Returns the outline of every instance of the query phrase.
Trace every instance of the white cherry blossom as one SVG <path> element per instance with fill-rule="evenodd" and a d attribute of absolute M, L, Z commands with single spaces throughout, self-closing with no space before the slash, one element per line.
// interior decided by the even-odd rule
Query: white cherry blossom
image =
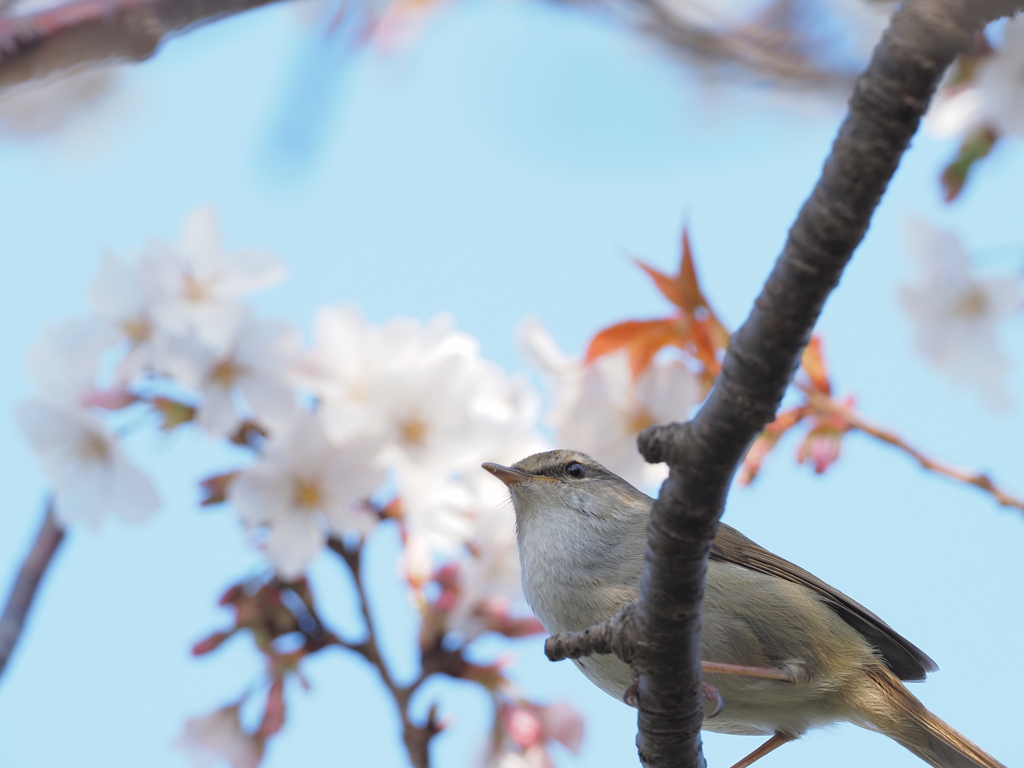
<path fill-rule="evenodd" d="M 472 556 L 462 561 L 458 574 L 458 600 L 448 613 L 448 628 L 457 632 L 468 642 L 486 629 L 478 610 L 483 603 L 498 601 L 512 605 L 525 605 L 521 587 L 521 571 L 515 532 L 515 516 L 506 489 L 484 488 L 479 492 L 480 504 L 467 545 Z"/>
<path fill-rule="evenodd" d="M 66 320 L 46 328 L 30 349 L 26 361 L 27 370 L 39 393 L 47 398 L 73 403 L 79 403 L 83 396 L 96 387 L 102 357 L 118 340 L 116 329 L 104 319 L 95 317 L 85 317 Z"/>
<path fill-rule="evenodd" d="M 535 321 L 527 321 L 520 327 L 520 340 L 524 354 L 548 379 L 555 400 L 545 419 L 555 432 L 557 446 L 586 452 L 631 483 L 640 487 L 648 487 L 664 479 L 668 471 L 664 464 L 652 465 L 646 463 L 636 448 L 636 438 L 643 429 L 654 424 L 686 420 L 702 395 L 697 377 L 680 360 L 656 358 L 635 383 L 624 351 L 605 355 L 587 365 L 562 353 L 545 329 Z"/>
<path fill-rule="evenodd" d="M 923 219 L 915 218 L 908 221 L 907 232 L 910 251 L 921 269 L 917 282 L 902 288 L 900 295 L 904 307 L 915 326 L 917 348 L 932 364 L 944 370 L 956 384 L 977 387 L 991 407 L 1006 407 L 1010 402 L 1005 381 L 1010 366 L 998 343 L 997 334 L 999 323 L 1009 315 L 1019 310 L 1024 296 L 1019 278 L 977 278 L 971 272 L 968 255 L 957 237 L 952 233 L 935 229 Z"/>
<path fill-rule="evenodd" d="M 1001 133 L 1024 136 L 1024 24 L 1019 20 L 1009 20 L 1005 23 L 1003 44 L 996 53 L 984 62 L 978 74 L 976 85 L 983 120 Z"/>
<path fill-rule="evenodd" d="M 265 550 L 273 566 L 284 578 L 294 578 L 300 575 L 325 544 L 328 534 L 366 533 L 378 519 L 360 504 L 382 484 L 385 474 L 377 462 L 378 446 L 363 440 L 355 440 L 339 446 L 329 444 L 317 414 L 306 414 L 297 421 L 290 431 L 269 441 L 261 459 L 230 486 L 229 497 L 247 526 L 266 528 Z"/>
<path fill-rule="evenodd" d="M 151 481 L 136 467 L 130 463 L 115 438 L 101 422 L 83 409 L 64 403 L 42 400 L 29 400 L 19 404 L 16 411 L 18 424 L 42 463 L 45 474 L 53 486 L 56 517 L 64 525 L 83 523 L 95 528 L 107 515 L 116 515 L 133 522 L 146 519 L 159 507 L 159 497 Z"/>
<path fill-rule="evenodd" d="M 208 768 L 220 762 L 226 763 L 233 768 L 256 768 L 261 762 L 263 747 L 254 736 L 244 731 L 240 722 L 238 705 L 221 708 L 205 716 L 186 720 L 183 732 L 174 743 L 176 747 L 188 752 L 194 768 Z"/>
<path fill-rule="evenodd" d="M 407 545 L 413 554 L 413 560 L 428 571 L 432 564 L 431 554 L 437 552 L 450 554 L 466 543 L 473 531 L 480 508 L 472 486 L 462 479 L 453 477 L 435 467 L 403 462 L 397 469 L 395 476 L 407 538 Z"/>
<path fill-rule="evenodd" d="M 317 313 L 314 326 L 315 344 L 300 370 L 305 384 L 322 399 L 322 410 L 329 435 L 336 440 L 379 428 L 374 423 L 375 414 L 371 402 L 381 381 L 404 375 L 412 365 L 435 352 L 450 331 L 451 321 L 442 315 L 426 326 L 411 318 L 395 318 L 382 325 L 370 324 L 355 307 L 344 305 L 320 309 Z M 458 344 L 468 350 L 472 350 L 472 341 L 467 337 L 458 340 Z M 453 339 L 448 341 L 447 349 L 454 353 L 454 348 Z"/>
<path fill-rule="evenodd" d="M 234 333 L 215 346 L 205 346 L 193 339 L 179 337 L 168 341 L 163 355 L 167 372 L 185 386 L 197 390 L 202 397 L 195 420 L 215 437 L 229 435 L 239 426 L 243 411 L 237 399 L 242 398 L 255 420 L 272 431 L 283 429 L 297 417 L 299 409 L 291 382 L 291 367 L 297 356 L 300 342 L 297 330 L 285 322 L 255 318 L 247 314 L 236 327 Z"/>
<path fill-rule="evenodd" d="M 152 244 L 149 253 L 161 270 L 160 279 L 167 285 L 167 295 L 158 308 L 159 321 L 170 331 L 185 335 L 195 335 L 201 342 L 216 345 L 221 344 L 234 333 L 242 311 L 237 299 L 247 294 L 275 285 L 285 277 L 285 268 L 278 260 L 262 252 L 246 251 L 229 256 L 224 253 L 214 210 L 210 208 L 198 208 L 186 217 L 179 242 L 175 247 L 161 242 Z"/>
<path fill-rule="evenodd" d="M 123 261 L 111 253 L 107 253 L 89 289 L 89 297 L 95 311 L 97 320 L 106 324 L 108 335 L 115 337 L 115 343 L 124 343 L 126 350 L 118 369 L 118 378 L 123 381 L 129 381 L 144 371 L 161 368 L 160 355 L 166 344 L 165 331 L 158 322 L 159 309 L 169 296 L 170 286 L 161 271 L 158 263 L 151 255 L 145 254 L 131 261 Z"/>
<path fill-rule="evenodd" d="M 537 399 L 525 380 L 511 377 L 494 364 L 481 358 L 477 340 L 452 328 L 451 319 L 441 315 L 425 325 L 410 319 L 394 320 L 382 326 L 370 325 L 354 309 L 342 307 L 322 311 L 317 317 L 317 344 L 305 367 L 313 391 L 322 398 L 322 409 L 328 433 L 334 441 L 365 433 L 381 440 L 388 465 L 428 465 L 435 469 L 429 475 L 444 483 L 450 474 L 494 458 L 496 452 L 526 444 L 539 445 L 534 429 L 538 410 Z M 412 487 L 400 489 L 404 499 Z"/>
<path fill-rule="evenodd" d="M 163 298 L 157 266 L 152 258 L 144 257 L 127 263 L 107 253 L 89 291 L 95 315 L 73 318 L 47 328 L 30 351 L 27 368 L 43 395 L 71 401 L 80 399 L 83 394 L 94 388 L 125 385 L 142 371 L 157 368 L 158 350 L 164 348 L 164 338 L 154 316 Z M 124 355 L 117 369 L 114 382 L 98 381 L 104 355 L 119 344 L 124 345 Z"/>
<path fill-rule="evenodd" d="M 931 132 L 941 138 L 958 136 L 983 127 L 993 129 L 1001 134 L 1024 136 L 1024 22 L 1018 19 L 1005 22 L 1003 42 L 993 53 L 981 62 L 974 80 L 966 85 L 957 85 L 941 90 L 930 109 L 926 124 Z"/>

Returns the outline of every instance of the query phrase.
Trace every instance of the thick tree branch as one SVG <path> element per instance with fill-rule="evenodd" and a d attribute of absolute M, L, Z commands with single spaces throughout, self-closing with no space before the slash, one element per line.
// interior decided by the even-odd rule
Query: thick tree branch
<path fill-rule="evenodd" d="M 1019 11 L 1024 0 L 907 0 L 895 16 L 851 96 L 848 112 L 817 185 L 795 221 L 783 251 L 745 323 L 732 338 L 722 369 L 704 406 L 691 422 L 650 428 L 639 437 L 640 450 L 649 462 L 669 462 L 670 475 L 652 509 L 638 621 L 644 640 L 634 666 L 640 672 L 638 749 L 646 766 L 703 766 L 699 735 L 702 696 L 699 663 L 700 610 L 708 551 L 733 476 L 749 444 L 773 418 L 825 301 L 866 230 L 872 214 L 913 135 L 943 72 L 958 54 L 971 46 L 974 34 L 990 21 Z"/>
<path fill-rule="evenodd" d="M 752 19 L 746 24 L 722 22 L 714 25 L 690 20 L 669 0 L 590 0 L 607 9 L 613 16 L 663 44 L 670 51 L 697 65 L 725 65 L 743 76 L 774 80 L 777 84 L 832 92 L 837 97 L 845 96 L 853 82 L 856 72 L 830 65 L 821 58 L 801 49 L 813 47 L 814 40 L 802 38 L 799 23 L 790 24 L 788 29 L 775 28 Z M 713 12 L 715 3 L 710 1 L 704 11 Z"/>
<path fill-rule="evenodd" d="M 53 557 L 64 538 L 65 532 L 57 523 L 53 514 L 52 501 L 47 504 L 42 525 L 33 544 L 19 570 L 6 605 L 0 619 L 0 674 L 1 676 L 24 629 L 26 619 L 38 587 Z"/>
<path fill-rule="evenodd" d="M 277 0 L 78 0 L 67 4 L 25 16 L 0 18 L 0 89 L 64 71 L 120 61 L 141 61 L 151 56 L 167 36 L 205 22 L 222 18 L 268 4 Z"/>

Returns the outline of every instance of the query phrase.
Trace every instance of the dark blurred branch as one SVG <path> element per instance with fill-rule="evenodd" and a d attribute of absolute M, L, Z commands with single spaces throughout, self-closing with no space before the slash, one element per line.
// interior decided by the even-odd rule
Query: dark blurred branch
<path fill-rule="evenodd" d="M 1020 11 L 1024 0 L 906 0 L 893 18 L 868 67 L 855 86 L 847 114 L 818 183 L 791 228 L 786 245 L 744 325 L 733 336 L 712 392 L 692 422 L 648 428 L 639 439 L 640 450 L 650 463 L 667 462 L 671 472 L 651 510 L 644 575 L 637 615 L 641 641 L 633 668 L 641 674 L 638 688 L 640 760 L 647 766 L 703 766 L 700 742 L 703 697 L 700 670 L 701 601 L 709 551 L 733 476 L 750 444 L 773 418 L 823 306 L 867 228 L 873 214 L 943 74 L 957 55 L 971 47 L 976 33 L 990 21 Z"/>
<path fill-rule="evenodd" d="M 0 89 L 60 72 L 122 61 L 141 61 L 151 56 L 166 37 L 200 24 L 234 15 L 278 0 L 78 0 L 61 6 L 20 17 L 0 17 Z"/>
<path fill-rule="evenodd" d="M 82 0 L 20 17 L 1 16 L 13 0 L 0 0 L 0 89 L 65 71 L 124 61 L 141 61 L 151 56 L 167 36 L 199 24 L 223 18 L 279 0 Z M 586 0 L 605 9 L 617 22 L 629 25 L 661 41 L 668 49 L 698 64 L 722 64 L 749 77 L 846 93 L 853 80 L 853 71 L 825 60 L 821 53 L 831 48 L 818 24 L 804 23 L 803 15 L 819 11 L 818 4 L 788 0 L 769 0 L 759 16 L 743 22 L 721 21 L 715 24 L 688 19 L 686 0 Z M 715 13 L 715 0 L 707 0 L 708 15 Z M 561 0 L 575 5 L 581 0 Z"/>
<path fill-rule="evenodd" d="M 589 0 L 608 11 L 615 19 L 635 28 L 665 46 L 670 52 L 698 65 L 714 65 L 748 79 L 767 80 L 777 84 L 831 91 L 840 97 L 849 92 L 857 73 L 849 67 L 827 62 L 821 54 L 829 49 L 824 31 L 810 23 L 805 27 L 799 23 L 799 8 L 781 23 L 771 24 L 771 14 L 782 6 L 792 11 L 788 0 L 768 2 L 761 16 L 744 22 L 722 20 L 713 24 L 686 18 L 687 2 L 683 0 Z M 715 14 L 716 2 L 706 2 L 706 16 Z M 820 4 L 813 4 L 806 12 L 821 11 Z M 562 0 L 575 4 L 580 0 Z"/>
<path fill-rule="evenodd" d="M 53 504 L 51 500 L 47 505 L 42 525 L 33 544 L 19 570 L 6 605 L 0 618 L 0 674 L 1 676 L 23 631 L 28 614 L 38 587 L 44 575 L 65 535 L 64 531 L 57 523 L 53 514 Z"/>

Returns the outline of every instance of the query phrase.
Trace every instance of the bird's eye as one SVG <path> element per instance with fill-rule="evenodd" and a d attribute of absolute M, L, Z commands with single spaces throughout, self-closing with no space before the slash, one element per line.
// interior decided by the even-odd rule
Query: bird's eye
<path fill-rule="evenodd" d="M 585 478 L 587 475 L 587 470 L 585 466 L 578 462 L 571 462 L 565 466 L 564 470 L 567 475 L 574 478 L 579 479 Z"/>

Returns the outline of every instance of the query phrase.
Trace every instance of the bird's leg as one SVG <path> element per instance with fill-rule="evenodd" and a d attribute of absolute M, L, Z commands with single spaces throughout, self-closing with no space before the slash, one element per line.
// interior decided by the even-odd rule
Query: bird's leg
<path fill-rule="evenodd" d="M 727 674 L 777 680 L 787 682 L 794 682 L 794 676 L 786 669 L 746 666 L 718 662 L 702 661 L 701 664 L 703 673 Z"/>
<path fill-rule="evenodd" d="M 784 744 L 794 740 L 795 737 L 776 732 L 771 738 L 745 757 L 731 767 L 734 768 L 747 768 L 755 762 Z"/>

